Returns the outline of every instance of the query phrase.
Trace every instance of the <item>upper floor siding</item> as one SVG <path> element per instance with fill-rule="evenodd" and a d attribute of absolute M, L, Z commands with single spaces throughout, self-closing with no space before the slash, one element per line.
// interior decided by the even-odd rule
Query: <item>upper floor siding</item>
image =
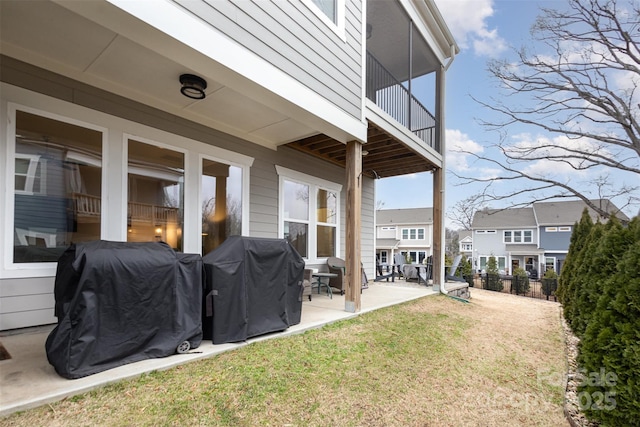
<path fill-rule="evenodd" d="M 315 5 L 309 1 L 241 1 L 235 2 L 224 0 L 173 0 L 180 6 L 284 73 L 291 78 L 310 89 L 358 120 L 362 118 L 362 78 L 363 74 L 362 45 L 363 5 L 361 1 L 345 0 L 344 9 L 337 12 L 344 14 L 344 29 L 333 28 L 318 16 L 321 11 L 314 11 Z"/>

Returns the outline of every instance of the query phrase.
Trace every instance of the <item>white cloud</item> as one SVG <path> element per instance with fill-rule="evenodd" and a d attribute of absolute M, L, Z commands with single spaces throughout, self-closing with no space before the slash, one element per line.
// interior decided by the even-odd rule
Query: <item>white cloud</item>
<path fill-rule="evenodd" d="M 446 135 L 447 153 L 446 155 L 447 167 L 457 171 L 467 171 L 470 169 L 468 163 L 469 153 L 479 154 L 485 149 L 481 145 L 469 138 L 468 135 L 456 129 L 446 129 Z"/>
<path fill-rule="evenodd" d="M 490 56 L 495 56 L 502 52 L 507 48 L 507 44 L 504 39 L 500 37 L 496 29 L 488 29 L 487 19 L 494 15 L 493 0 L 436 0 L 436 3 L 455 39 L 461 49 L 467 49 L 472 48 L 477 55 Z"/>

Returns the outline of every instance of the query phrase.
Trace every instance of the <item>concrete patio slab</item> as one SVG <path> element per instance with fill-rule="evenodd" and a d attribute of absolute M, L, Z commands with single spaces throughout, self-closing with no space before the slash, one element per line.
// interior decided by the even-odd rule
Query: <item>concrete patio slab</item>
<path fill-rule="evenodd" d="M 45 349 L 45 341 L 54 325 L 18 331 L 0 333 L 0 340 L 11 356 L 11 359 L 0 361 L 0 417 L 17 411 L 39 406 L 125 379 L 135 377 L 147 372 L 167 369 L 192 361 L 206 358 L 241 347 L 250 343 L 299 333 L 337 321 L 353 317 L 364 313 L 437 293 L 433 288 L 397 280 L 393 283 L 381 282 L 372 283 L 362 292 L 360 313 L 352 313 L 345 311 L 344 295 L 334 294 L 332 299 L 325 294 L 313 294 L 312 301 L 305 300 L 303 304 L 301 322 L 282 332 L 265 335 L 240 343 L 213 345 L 211 341 L 203 341 L 200 347 L 187 354 L 178 354 L 165 358 L 151 359 L 125 365 L 79 379 L 69 380 L 59 376 L 47 360 Z"/>

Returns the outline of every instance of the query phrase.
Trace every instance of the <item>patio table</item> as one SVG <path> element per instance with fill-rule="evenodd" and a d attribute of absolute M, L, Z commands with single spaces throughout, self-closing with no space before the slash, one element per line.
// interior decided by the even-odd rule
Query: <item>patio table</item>
<path fill-rule="evenodd" d="M 314 272 L 311 276 L 316 279 L 312 284 L 312 288 L 316 285 L 318 289 L 318 294 L 320 294 L 321 287 L 325 285 L 327 289 L 327 293 L 332 300 L 332 290 L 329 284 L 328 279 L 338 277 L 336 273 Z M 325 277 L 327 280 L 326 284 L 324 281 Z"/>

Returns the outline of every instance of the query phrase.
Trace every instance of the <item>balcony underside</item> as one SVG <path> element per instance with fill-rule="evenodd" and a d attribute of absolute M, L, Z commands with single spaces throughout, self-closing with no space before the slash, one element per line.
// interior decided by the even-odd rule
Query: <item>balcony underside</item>
<path fill-rule="evenodd" d="M 436 170 L 437 166 L 421 155 L 413 151 L 405 144 L 382 130 L 373 124 L 369 122 L 367 143 L 363 145 L 363 151 L 367 153 L 362 159 L 362 169 L 364 174 L 372 178 L 383 178 Z M 287 146 L 332 163 L 345 169 L 346 145 L 325 135 L 320 134 L 289 143 Z"/>

